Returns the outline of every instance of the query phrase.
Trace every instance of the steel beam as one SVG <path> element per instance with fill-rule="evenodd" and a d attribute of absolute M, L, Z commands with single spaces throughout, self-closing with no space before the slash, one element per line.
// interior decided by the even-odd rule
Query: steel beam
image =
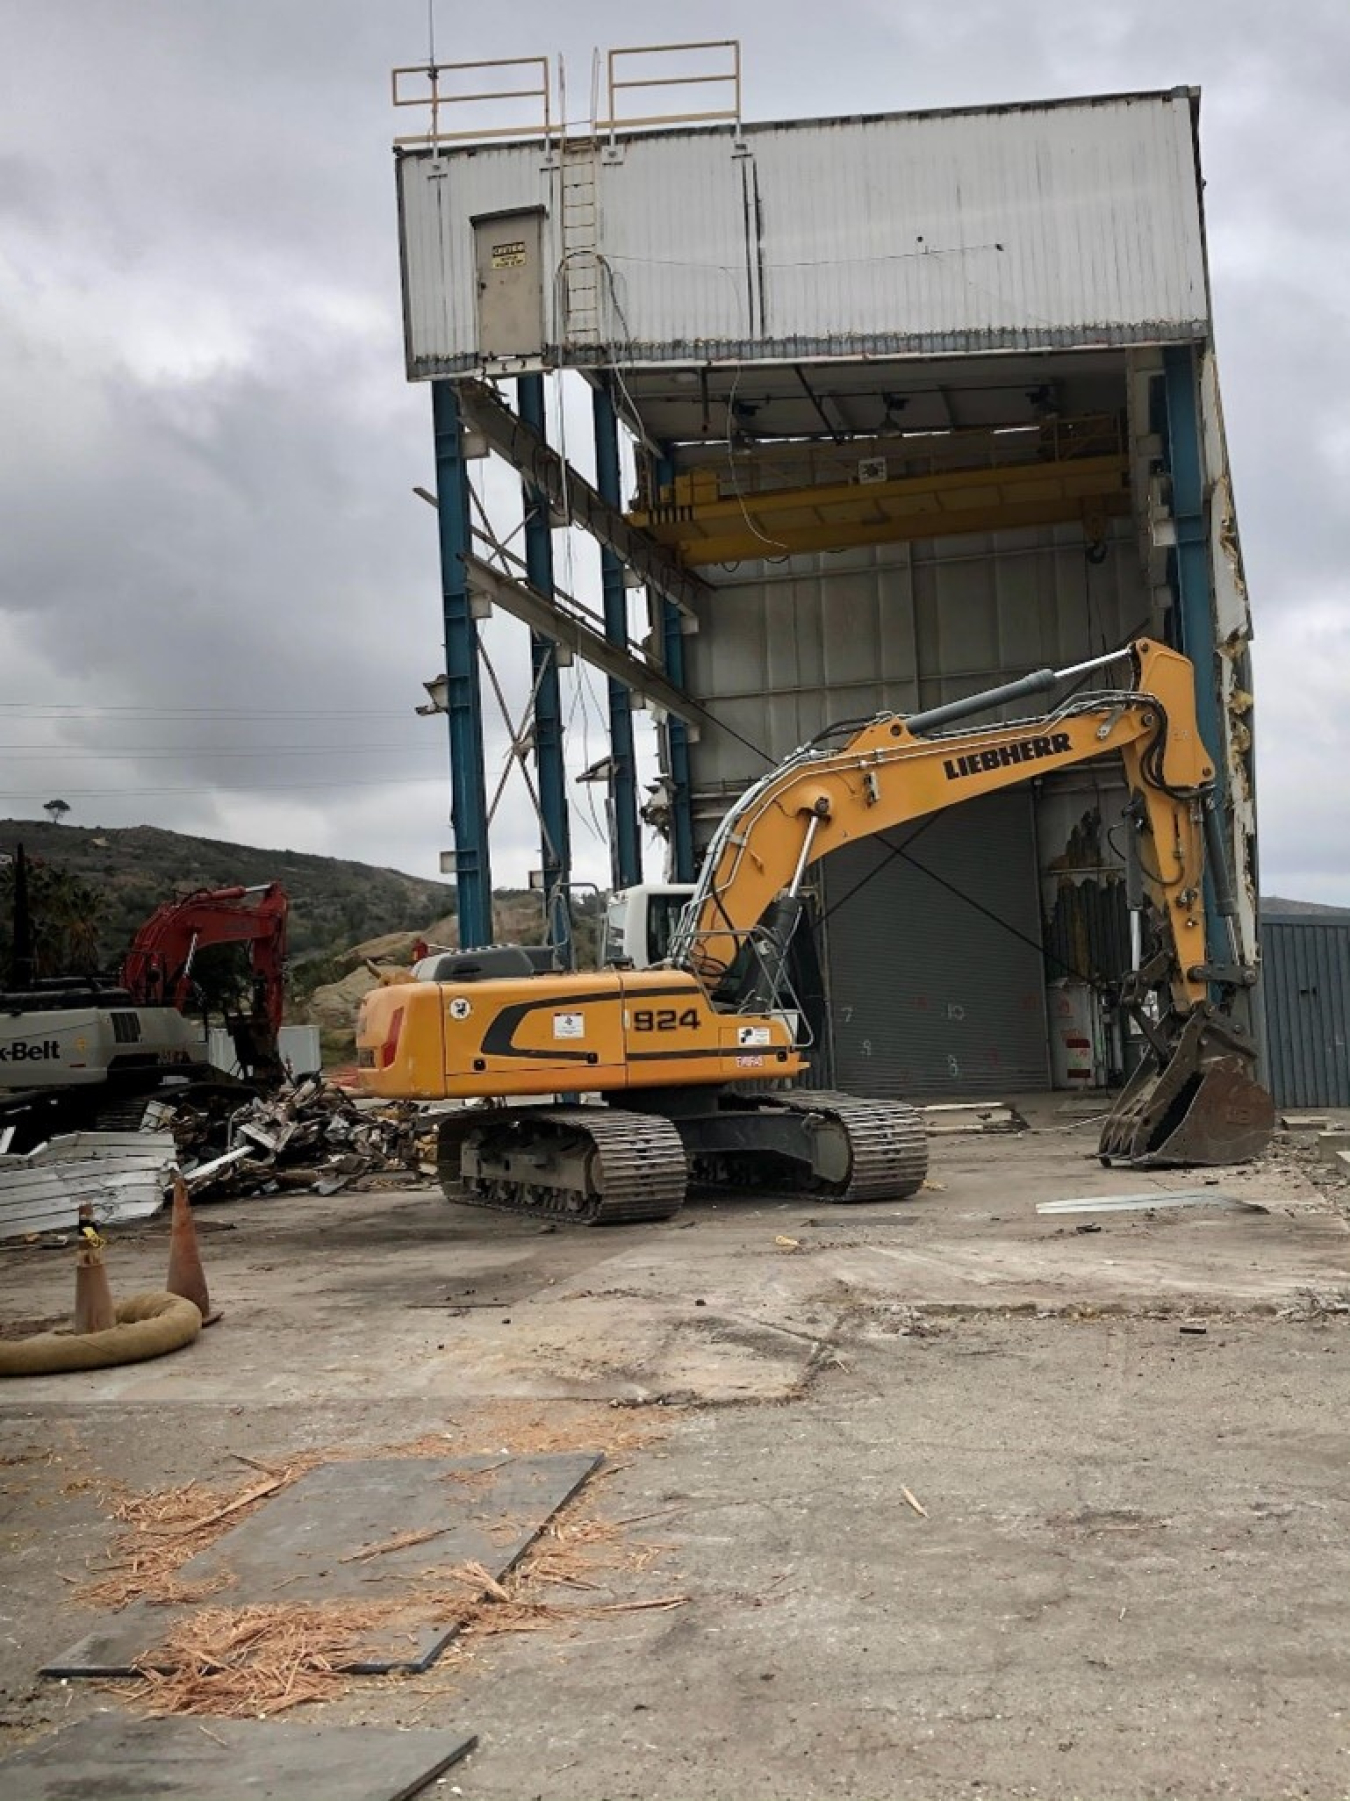
<path fill-rule="evenodd" d="M 487 818 L 477 627 L 472 609 L 466 560 L 471 542 L 468 468 L 464 457 L 460 411 L 454 384 L 440 380 L 432 382 L 433 425 L 438 493 L 443 502 L 437 508 L 447 683 L 447 702 L 458 923 L 461 946 L 472 948 L 492 943 L 492 889 Z"/>
<path fill-rule="evenodd" d="M 570 911 L 571 854 L 561 697 L 556 642 L 535 630 L 531 631 L 534 739 L 540 806 L 542 879 L 549 939 L 556 946 L 562 967 L 570 969 L 574 963 Z M 554 585 L 551 520 L 547 496 L 529 479 L 523 482 L 525 557 L 529 582 L 546 600 L 553 601 Z M 544 443 L 547 439 L 543 375 L 531 374 L 517 378 L 517 395 L 521 419 Z"/>
<path fill-rule="evenodd" d="M 702 579 L 685 570 L 643 532 L 628 523 L 619 507 L 610 504 L 519 415 L 511 411 L 490 386 L 479 381 L 463 380 L 457 384 L 463 413 L 497 453 L 545 494 L 554 512 L 583 527 L 638 574 L 644 584 L 683 611 L 692 614 L 694 602 L 711 592 Z"/>
<path fill-rule="evenodd" d="M 1218 652 L 1216 642 L 1203 451 L 1199 411 L 1198 376 L 1192 346 L 1170 346 L 1163 350 L 1166 415 L 1166 458 L 1171 487 L 1171 508 L 1176 538 L 1174 557 L 1180 648 L 1194 665 L 1197 721 L 1204 744 L 1214 760 L 1216 793 L 1225 845 L 1229 844 L 1227 813 L 1227 739 L 1220 711 Z M 1212 948 L 1227 944 L 1212 879 L 1207 876 L 1205 898 L 1207 939 Z"/>
<path fill-rule="evenodd" d="M 677 882 L 693 882 L 695 878 L 691 780 L 687 732 L 680 718 L 670 718 L 664 727 L 667 752 L 667 771 L 671 785 L 671 861 L 672 879 Z M 685 679 L 684 648 L 680 612 L 667 597 L 659 598 L 659 620 L 663 662 L 668 679 L 683 689 Z M 658 486 L 673 483 L 673 464 L 667 455 L 656 462 L 653 474 Z"/>
<path fill-rule="evenodd" d="M 464 561 L 472 588 L 555 643 L 561 644 L 669 714 L 697 728 L 702 715 L 688 696 L 657 669 L 626 651 L 622 651 L 580 619 L 562 611 L 529 584 L 471 554 Z"/>
<path fill-rule="evenodd" d="M 673 880 L 681 883 L 695 881 L 695 868 L 692 817 L 692 790 L 688 747 L 689 735 L 685 722 L 672 714 L 665 726 L 668 747 L 671 794 Z M 664 598 L 660 603 L 665 666 L 669 678 L 682 688 L 684 681 L 684 651 L 680 612 Z"/>
<path fill-rule="evenodd" d="M 630 692 L 622 681 L 611 675 L 608 680 L 611 771 L 609 782 L 612 887 L 625 888 L 642 882 L 642 855 L 638 809 L 636 764 Z M 618 512 L 622 505 L 617 414 L 607 381 L 602 379 L 592 390 L 598 492 L 605 503 Z M 628 641 L 628 604 L 623 562 L 613 550 L 601 544 L 601 564 L 605 639 L 626 653 Z"/>

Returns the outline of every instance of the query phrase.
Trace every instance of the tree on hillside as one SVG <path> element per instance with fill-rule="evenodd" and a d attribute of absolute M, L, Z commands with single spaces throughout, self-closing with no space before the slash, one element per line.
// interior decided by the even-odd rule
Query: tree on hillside
<path fill-rule="evenodd" d="M 60 798 L 53 798 L 44 804 L 43 810 L 50 816 L 53 824 L 59 824 L 64 816 L 71 810 L 70 805 Z"/>
<path fill-rule="evenodd" d="M 106 911 L 106 895 L 73 873 L 38 860 L 29 860 L 27 875 L 34 964 L 32 973 L 39 978 L 94 974 L 99 970 L 101 929 Z M 16 865 L 12 862 L 0 869 L 0 971 L 8 972 L 12 955 Z"/>

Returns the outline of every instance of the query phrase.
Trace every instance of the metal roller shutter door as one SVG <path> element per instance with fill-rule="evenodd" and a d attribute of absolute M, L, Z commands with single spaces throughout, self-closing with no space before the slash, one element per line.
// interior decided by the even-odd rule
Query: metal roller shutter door
<path fill-rule="evenodd" d="M 834 1041 L 834 1081 L 840 1089 L 870 1097 L 950 1099 L 1044 1089 L 1050 1086 L 1038 880 L 1031 794 L 1027 792 L 990 796 L 886 834 L 893 845 L 912 846 L 912 863 L 874 838 L 840 850 L 823 862 L 825 963 Z"/>

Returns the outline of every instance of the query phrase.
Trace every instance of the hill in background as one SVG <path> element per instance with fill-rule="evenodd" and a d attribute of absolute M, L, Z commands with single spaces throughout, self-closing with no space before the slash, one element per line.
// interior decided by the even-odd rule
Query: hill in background
<path fill-rule="evenodd" d="M 290 897 L 289 943 L 292 960 L 331 954 L 344 947 L 391 932 L 420 932 L 455 911 L 454 886 L 360 863 L 285 850 L 264 850 L 146 827 L 97 829 L 47 822 L 0 820 L 0 854 L 11 854 L 21 842 L 30 858 L 39 858 L 78 877 L 105 897 L 105 911 L 99 923 L 101 962 L 109 968 L 118 963 L 138 928 L 162 902 L 194 889 L 279 882 Z"/>

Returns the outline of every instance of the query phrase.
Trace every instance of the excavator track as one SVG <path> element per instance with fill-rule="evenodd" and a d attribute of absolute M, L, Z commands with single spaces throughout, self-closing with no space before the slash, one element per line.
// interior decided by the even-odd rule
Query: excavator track
<path fill-rule="evenodd" d="M 448 1200 L 528 1216 L 586 1225 L 625 1225 L 664 1220 L 678 1212 L 684 1200 L 688 1175 L 684 1150 L 675 1128 L 663 1117 L 600 1106 L 469 1108 L 442 1121 L 438 1139 L 438 1163 L 442 1189 Z"/>
<path fill-rule="evenodd" d="M 904 1103 L 863 1099 L 834 1091 L 803 1091 L 771 1097 L 775 1103 L 795 1112 L 822 1115 L 843 1125 L 852 1151 L 847 1181 L 817 1188 L 821 1197 L 836 1203 L 853 1203 L 910 1198 L 921 1189 L 928 1170 L 928 1142 L 920 1113 Z"/>
<path fill-rule="evenodd" d="M 830 1091 L 725 1094 L 720 1109 L 675 1118 L 690 1161 L 692 1183 L 701 1191 L 733 1195 L 784 1193 L 809 1194 L 837 1204 L 907 1199 L 921 1189 L 928 1166 L 927 1139 L 919 1113 L 903 1103 L 864 1099 Z"/>

